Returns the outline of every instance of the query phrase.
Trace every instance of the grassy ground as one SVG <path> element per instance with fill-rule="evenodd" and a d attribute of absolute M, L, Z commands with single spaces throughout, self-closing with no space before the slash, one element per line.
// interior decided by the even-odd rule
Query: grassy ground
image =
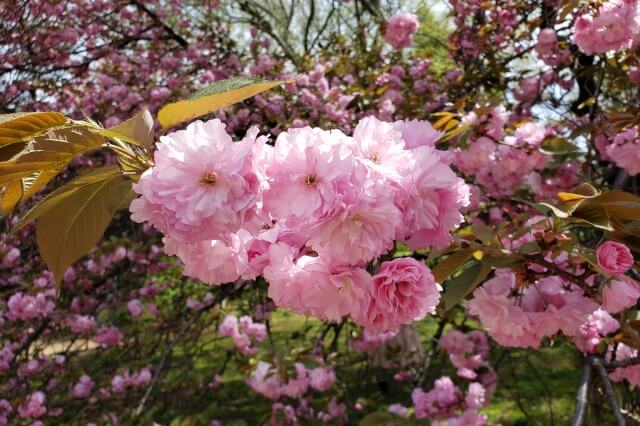
<path fill-rule="evenodd" d="M 496 352 L 491 356 L 497 367 L 499 378 L 497 391 L 489 406 L 483 410 L 489 417 L 491 425 L 563 425 L 568 423 L 573 413 L 573 407 L 580 374 L 580 363 L 576 353 L 567 345 L 560 344 L 540 351 L 513 350 Z M 240 374 L 232 374 L 233 369 L 228 369 L 224 376 L 224 385 L 207 411 L 214 413 L 222 420 L 234 420 L 233 424 L 255 424 L 261 420 L 270 403 L 263 398 L 248 393 Z M 273 315 L 272 328 L 274 345 L 280 357 L 291 355 L 290 349 L 299 345 L 298 339 L 304 339 L 320 333 L 320 322 L 285 312 L 278 312 Z M 349 384 L 347 393 L 373 395 L 372 399 L 364 402 L 370 406 L 397 402 L 409 404 L 409 394 L 393 388 L 392 381 L 389 389 L 381 389 L 379 385 L 358 377 L 348 378 L 342 377 Z M 427 342 L 436 330 L 435 321 L 424 321 L 417 325 L 422 339 Z M 437 365 L 433 367 L 435 375 L 453 374 L 451 367 L 443 363 L 441 367 Z M 245 423 L 237 419 L 255 419 Z M 343 370 L 338 373 L 346 374 L 351 370 Z M 344 345 L 344 340 L 340 339 L 337 344 Z"/>

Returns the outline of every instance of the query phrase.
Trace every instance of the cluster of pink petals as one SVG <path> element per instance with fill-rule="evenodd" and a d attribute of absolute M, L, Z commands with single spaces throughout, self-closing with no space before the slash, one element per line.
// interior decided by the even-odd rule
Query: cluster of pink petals
<path fill-rule="evenodd" d="M 36 391 L 28 396 L 24 402 L 18 407 L 18 412 L 21 418 L 31 418 L 33 419 L 41 417 L 47 412 L 46 403 L 46 398 L 45 394 L 41 391 Z"/>
<path fill-rule="evenodd" d="M 618 330 L 620 326 L 619 322 L 606 311 L 601 308 L 599 308 L 587 317 L 586 322 L 580 326 L 580 334 L 573 340 L 578 348 L 585 352 L 592 353 L 597 353 L 603 336 L 604 337 Z"/>
<path fill-rule="evenodd" d="M 469 176 L 474 176 L 476 181 L 490 196 L 498 198 L 512 195 L 514 191 L 527 182 L 530 177 L 546 166 L 550 157 L 538 149 L 547 134 L 546 130 L 531 121 L 520 125 L 512 135 L 505 136 L 504 129 L 508 119 L 508 115 L 504 107 L 500 106 L 493 109 L 480 116 L 472 112 L 463 118 L 463 123 L 474 127 L 474 134 L 467 139 L 467 146 L 456 149 L 454 163 L 463 173 Z M 525 79 L 518 97 L 524 101 L 538 95 L 538 84 L 527 85 Z"/>
<path fill-rule="evenodd" d="M 219 239 L 226 233 L 236 230 L 255 206 L 257 179 L 252 169 L 251 152 L 257 131 L 251 131 L 243 142 L 233 142 L 221 120 L 215 119 L 207 122 L 196 121 L 183 130 L 177 131 L 161 138 L 154 157 L 155 163 L 141 178 L 133 189 L 142 196 L 131 203 L 132 219 L 139 222 L 148 221 L 170 237 L 182 241 L 195 241 Z"/>
<path fill-rule="evenodd" d="M 121 331 L 116 327 L 102 326 L 96 330 L 96 332 L 93 338 L 94 342 L 104 346 L 117 346 L 124 337 Z"/>
<path fill-rule="evenodd" d="M 252 339 L 258 343 L 263 342 L 267 334 L 266 326 L 264 324 L 254 323 L 251 317 L 247 316 L 243 316 L 238 319 L 235 315 L 227 315 L 223 321 L 219 326 L 218 330 L 221 335 L 227 337 L 231 337 L 234 341 L 236 348 L 247 357 L 253 355 L 258 352 L 258 348 L 252 346 Z"/>
<path fill-rule="evenodd" d="M 619 276 L 619 277 L 612 279 L 609 283 L 605 284 L 602 293 L 602 305 L 605 310 L 611 314 L 615 314 L 635 305 L 640 297 L 640 283 L 637 281 L 627 276 Z"/>
<path fill-rule="evenodd" d="M 336 379 L 333 367 L 318 367 L 309 369 L 301 363 L 295 363 L 296 377 L 290 377 L 288 381 L 284 382 L 279 375 L 277 370 L 273 368 L 272 364 L 262 361 L 260 361 L 251 377 L 246 380 L 247 384 L 256 392 L 274 401 L 279 399 L 284 396 L 291 398 L 301 398 L 310 388 L 322 392 L 327 392 L 331 388 Z"/>
<path fill-rule="evenodd" d="M 380 332 L 375 330 L 364 328 L 357 339 L 349 341 L 349 346 L 353 349 L 357 351 L 371 353 L 384 344 L 388 340 L 397 334 L 396 332 Z"/>
<path fill-rule="evenodd" d="M 611 276 L 619 276 L 625 273 L 632 268 L 634 261 L 633 257 L 629 248 L 624 244 L 612 241 L 607 241 L 596 248 L 596 257 L 598 265 L 603 272 Z"/>
<path fill-rule="evenodd" d="M 389 18 L 386 25 L 386 29 L 384 37 L 387 42 L 395 49 L 402 49 L 411 45 L 413 33 L 418 29 L 419 23 L 417 16 L 411 13 L 397 13 Z"/>
<path fill-rule="evenodd" d="M 449 354 L 449 360 L 457 369 L 457 375 L 468 380 L 475 380 L 478 376 L 478 370 L 491 368 L 487 360 L 489 353 L 489 345 L 486 336 L 483 332 L 476 330 L 470 332 L 466 334 L 456 329 L 451 329 L 439 340 L 439 346 Z"/>
<path fill-rule="evenodd" d="M 620 133 L 615 136 L 611 144 L 606 147 L 606 154 L 616 165 L 622 168 L 631 175 L 636 175 L 640 173 L 640 136 L 638 126 L 635 126 Z"/>
<path fill-rule="evenodd" d="M 468 204 L 469 188 L 449 167 L 450 156 L 434 147 L 441 135 L 427 122 L 415 120 L 390 123 L 368 117 L 359 122 L 350 137 L 337 130 L 327 131 L 310 127 L 296 128 L 280 133 L 273 146 L 253 128 L 242 142 L 233 142 L 220 121 L 198 122 L 162 138 L 155 159 L 155 165 L 142 176 L 135 189 L 142 195 L 130 205 L 134 220 L 150 222 L 164 233 L 165 252 L 180 257 L 186 275 L 210 284 L 219 284 L 263 275 L 269 282 L 269 295 L 277 305 L 298 312 L 336 321 L 349 314 L 360 324 L 383 330 L 392 330 L 432 312 L 438 302 L 440 289 L 424 264 L 408 259 L 390 262 L 376 279 L 363 268 L 366 264 L 391 250 L 396 240 L 406 242 L 411 248 L 446 247 L 451 241 L 450 230 L 464 221 L 460 210 Z"/>
<path fill-rule="evenodd" d="M 627 367 L 617 368 L 610 373 L 609 376 L 613 381 L 618 382 L 625 380 L 635 387 L 640 387 L 640 365 L 631 365 Z M 617 343 L 615 349 L 615 361 L 621 361 L 633 358 L 637 358 L 639 354 L 637 350 L 622 343 Z M 606 356 L 606 360 L 612 360 L 613 350 L 613 346 L 609 346 Z"/>
<path fill-rule="evenodd" d="M 441 286 L 437 284 L 428 267 L 423 263 L 411 258 L 400 258 L 392 261 L 383 262 L 380 271 L 373 278 L 372 301 L 366 314 L 365 326 L 378 330 L 386 330 L 397 331 L 402 324 L 408 324 L 423 319 L 428 313 L 434 314 L 440 299 Z"/>
<path fill-rule="evenodd" d="M 611 51 L 619 51 L 632 48 L 637 41 L 640 34 L 640 6 L 637 0 L 608 0 L 599 7 L 595 17 L 587 13 L 578 17 L 575 22 L 572 40 L 582 52 L 589 55 Z"/>
<path fill-rule="evenodd" d="M 460 424 L 474 426 L 485 426 L 487 418 L 477 411 L 486 404 L 485 387 L 476 381 L 469 384 L 466 397 L 449 377 L 443 376 L 435 381 L 433 389 L 425 393 L 420 387 L 413 390 L 412 399 L 415 409 L 415 415 L 417 419 L 427 418 L 435 421 L 431 424 L 443 425 Z"/>
<path fill-rule="evenodd" d="M 94 386 L 94 381 L 86 374 L 81 376 L 78 382 L 73 386 L 72 390 L 72 394 L 74 398 L 80 398 L 78 399 L 86 398 L 90 395 L 92 390 Z"/>
<path fill-rule="evenodd" d="M 547 64 L 551 66 L 558 66 L 565 62 L 571 58 L 571 53 L 569 49 L 562 49 L 559 47 L 556 32 L 550 28 L 545 28 L 540 31 L 537 38 L 536 51 L 540 58 Z"/>
<path fill-rule="evenodd" d="M 595 311 L 598 307 L 596 302 L 584 296 L 583 291 L 573 284 L 567 283 L 557 276 L 545 277 L 523 289 L 516 289 L 515 275 L 511 270 L 496 270 L 496 276 L 474 291 L 473 298 L 467 302 L 467 311 L 479 320 L 485 330 L 501 345 L 509 347 L 524 347 L 539 348 L 543 337 L 551 337 L 560 332 L 571 339 L 580 335 L 580 325 L 586 321 L 588 315 Z"/>
<path fill-rule="evenodd" d="M 123 374 L 115 375 L 112 379 L 111 384 L 111 388 L 114 393 L 122 393 L 128 388 L 136 388 L 144 385 L 150 382 L 152 378 L 151 370 L 145 366 L 137 372 L 132 374 L 126 369 Z"/>
<path fill-rule="evenodd" d="M 43 291 L 33 296 L 19 292 L 12 295 L 7 302 L 7 306 L 8 310 L 7 315 L 8 319 L 13 321 L 20 320 L 26 321 L 41 317 L 45 317 L 54 310 L 54 302 L 48 297 L 50 296 L 49 292 Z"/>

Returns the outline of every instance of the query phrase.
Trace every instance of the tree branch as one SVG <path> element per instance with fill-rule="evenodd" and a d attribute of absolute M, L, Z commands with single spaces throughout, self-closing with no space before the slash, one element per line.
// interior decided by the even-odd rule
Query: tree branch
<path fill-rule="evenodd" d="M 155 22 L 162 27 L 169 36 L 184 48 L 188 47 L 189 43 L 181 36 L 178 34 L 170 27 L 166 24 L 152 11 L 145 6 L 141 1 L 137 0 L 133 0 L 130 2 L 139 9 L 146 14 Z"/>
<path fill-rule="evenodd" d="M 585 358 L 583 365 L 583 369 L 580 384 L 576 398 L 575 413 L 570 426 L 581 426 L 585 424 L 586 416 L 586 411 L 589 404 L 589 399 L 588 392 L 591 379 L 592 367 L 589 358 Z"/>

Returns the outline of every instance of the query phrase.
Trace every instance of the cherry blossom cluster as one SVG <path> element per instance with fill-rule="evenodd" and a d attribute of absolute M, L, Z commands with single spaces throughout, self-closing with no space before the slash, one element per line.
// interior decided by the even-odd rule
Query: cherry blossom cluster
<path fill-rule="evenodd" d="M 589 13 L 583 14 L 576 19 L 574 26 L 574 34 L 572 40 L 579 48 L 583 52 L 589 55 L 629 49 L 640 39 L 640 6 L 636 0 L 607 0 L 598 8 L 596 16 Z"/>
<path fill-rule="evenodd" d="M 395 49 L 402 49 L 411 45 L 412 41 L 412 34 L 419 28 L 419 22 L 416 16 L 411 13 L 397 13 L 390 17 L 386 24 L 385 40 Z"/>
<path fill-rule="evenodd" d="M 252 318 L 248 316 L 243 316 L 239 318 L 233 315 L 227 315 L 218 328 L 219 333 L 223 336 L 232 338 L 235 344 L 236 349 L 246 356 L 254 355 L 258 351 L 258 347 L 252 347 L 252 337 L 258 344 L 264 341 L 267 334 L 266 326 L 264 324 L 254 323 Z"/>
<path fill-rule="evenodd" d="M 408 257 L 382 262 L 378 273 L 372 277 L 363 266 L 392 250 L 395 241 L 405 241 L 411 248 L 446 247 L 451 240 L 449 231 L 463 221 L 460 209 L 468 204 L 469 189 L 449 167 L 450 155 L 433 147 L 440 135 L 426 122 L 414 121 L 383 122 L 371 117 L 358 123 L 351 138 L 337 130 L 328 131 L 308 127 L 289 130 L 280 134 L 272 145 L 253 128 L 242 141 L 233 142 L 220 121 L 196 122 L 182 130 L 160 138 L 154 167 L 145 172 L 134 188 L 142 196 L 131 203 L 132 219 L 139 222 L 148 221 L 164 233 L 165 251 L 182 259 L 185 274 L 212 285 L 264 276 L 269 282 L 269 295 L 277 305 L 297 312 L 335 321 L 349 315 L 359 324 L 381 330 L 393 330 L 434 312 L 441 289 L 424 263 Z"/>

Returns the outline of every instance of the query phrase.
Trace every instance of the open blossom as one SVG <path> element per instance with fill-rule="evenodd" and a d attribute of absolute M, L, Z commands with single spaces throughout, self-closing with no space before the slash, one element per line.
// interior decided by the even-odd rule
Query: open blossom
<path fill-rule="evenodd" d="M 412 398 L 415 408 L 415 415 L 417 419 L 428 418 L 439 418 L 451 415 L 453 411 L 463 398 L 462 393 L 449 377 L 444 376 L 435 381 L 433 390 L 426 392 L 419 388 L 414 389 L 412 393 Z"/>
<path fill-rule="evenodd" d="M 583 351 L 593 353 L 597 352 L 602 337 L 610 334 L 618 330 L 620 326 L 619 322 L 606 311 L 601 308 L 599 308 L 587 317 L 587 321 L 580 326 L 580 335 L 574 341 L 577 347 Z"/>
<path fill-rule="evenodd" d="M 127 308 L 130 314 L 134 317 L 139 317 L 143 314 L 144 310 L 144 309 L 141 302 L 137 299 L 131 299 L 127 304 Z"/>
<path fill-rule="evenodd" d="M 632 48 L 640 33 L 640 7 L 637 0 L 608 0 L 600 6 L 596 17 L 589 14 L 584 14 L 575 19 L 573 40 L 582 52 L 589 55 L 611 51 L 619 51 Z"/>
<path fill-rule="evenodd" d="M 103 326 L 97 329 L 93 339 L 97 343 L 106 346 L 115 346 L 123 339 L 123 335 L 121 331 L 116 327 Z"/>
<path fill-rule="evenodd" d="M 467 311 L 472 315 L 477 317 L 487 332 L 501 345 L 512 347 L 526 347 L 539 348 L 542 337 L 550 337 L 561 331 L 565 335 L 569 337 L 579 336 L 580 326 L 593 311 L 598 307 L 595 301 L 584 296 L 582 290 L 574 286 L 567 287 L 559 277 L 554 276 L 542 278 L 519 292 L 515 291 L 515 274 L 508 270 L 497 270 L 495 276 L 473 292 L 474 298 L 467 302 Z"/>
<path fill-rule="evenodd" d="M 394 49 L 402 49 L 411 45 L 413 33 L 417 30 L 419 23 L 417 16 L 411 13 L 397 13 L 387 20 L 385 35 L 384 38 Z"/>
<path fill-rule="evenodd" d="M 7 303 L 8 311 L 8 318 L 13 321 L 18 320 L 24 320 L 24 321 L 46 316 L 54 310 L 54 304 L 43 291 L 34 296 L 33 296 L 19 292 L 12 295 Z"/>
<path fill-rule="evenodd" d="M 93 380 L 87 375 L 82 375 L 77 383 L 73 386 L 72 393 L 75 398 L 85 398 L 89 396 L 94 386 Z"/>
<path fill-rule="evenodd" d="M 409 246 L 414 249 L 423 248 L 434 246 L 440 248 L 446 247 L 452 240 L 450 230 L 458 226 L 464 220 L 460 210 L 469 204 L 470 193 L 469 188 L 461 178 L 457 177 L 448 165 L 443 162 L 438 151 L 428 146 L 422 146 L 412 150 L 413 155 L 410 170 L 401 184 L 402 188 L 398 197 L 403 215 L 404 234 L 401 238 L 406 238 Z"/>
<path fill-rule="evenodd" d="M 347 137 L 339 131 L 325 131 L 315 128 L 304 127 L 299 129 L 292 129 L 279 134 L 265 170 L 268 187 L 264 193 L 264 209 L 274 217 L 283 221 L 286 225 L 299 229 L 318 220 L 324 213 L 332 207 L 337 196 L 337 185 L 345 185 L 353 172 L 354 165 Z"/>
<path fill-rule="evenodd" d="M 628 271 L 633 265 L 634 260 L 630 250 L 626 245 L 612 241 L 606 241 L 596 249 L 596 254 L 598 265 L 602 270 L 604 272 L 612 276 L 618 276 Z"/>
<path fill-rule="evenodd" d="M 74 333 L 86 333 L 92 330 L 95 326 L 95 321 L 94 317 L 87 315 L 83 315 L 76 314 L 70 315 L 67 319 L 67 323 L 70 329 Z"/>
<path fill-rule="evenodd" d="M 398 330 L 401 324 L 408 324 L 424 318 L 427 313 L 435 313 L 435 309 L 439 302 L 442 287 L 436 283 L 430 269 L 423 263 L 411 258 L 401 258 L 390 261 L 383 262 L 379 273 L 374 276 L 373 281 L 372 297 L 367 314 L 368 327 L 383 330 Z"/>
<path fill-rule="evenodd" d="M 334 372 L 333 367 L 317 367 L 309 371 L 309 377 L 310 381 L 309 383 L 312 388 L 321 392 L 324 392 L 329 390 L 335 381 L 336 377 Z"/>
<path fill-rule="evenodd" d="M 142 196 L 131 203 L 132 219 L 139 222 L 149 221 L 167 235 L 182 241 L 195 241 L 211 239 L 218 239 L 226 233 L 236 231 L 245 216 L 254 206 L 258 184 L 257 178 L 251 168 L 251 153 L 256 131 L 251 132 L 244 141 L 234 143 L 220 120 L 216 119 L 206 122 L 196 121 L 183 130 L 177 131 L 161 138 L 155 154 L 155 166 L 144 173 L 134 188 Z"/>
<path fill-rule="evenodd" d="M 640 386 L 640 365 L 630 365 L 629 367 L 617 368 L 610 373 L 609 376 L 612 381 L 619 382 L 625 380 L 636 387 Z M 622 343 L 617 343 L 615 351 L 615 361 L 621 361 L 632 358 L 638 358 L 638 351 L 635 349 Z M 613 346 L 609 346 L 607 351 L 606 358 L 607 360 L 611 360 L 613 350 Z"/>
<path fill-rule="evenodd" d="M 46 398 L 45 394 L 41 391 L 36 391 L 28 396 L 26 400 L 18 407 L 18 411 L 21 418 L 38 418 L 43 416 L 47 411 L 45 404 L 46 402 Z"/>
<path fill-rule="evenodd" d="M 620 133 L 615 136 L 612 143 L 606 147 L 606 154 L 616 165 L 622 168 L 631 175 L 636 175 L 640 173 L 640 136 L 638 126 L 635 126 Z"/>
<path fill-rule="evenodd" d="M 294 261 L 295 250 L 284 244 L 280 243 L 270 247 L 270 256 L 272 260 L 264 272 L 264 276 L 269 282 L 268 294 L 278 306 L 286 307 L 297 313 L 301 313 L 329 320 L 336 321 L 347 315 L 351 315 L 355 321 L 361 323 L 366 313 L 371 295 L 371 276 L 363 268 L 341 267 L 331 268 L 320 257 L 302 256 Z"/>
<path fill-rule="evenodd" d="M 604 309 L 609 313 L 614 314 L 622 311 L 625 309 L 635 305 L 640 297 L 640 283 L 627 276 L 620 276 L 604 286 L 602 293 L 602 304 Z"/>
<path fill-rule="evenodd" d="M 247 383 L 254 391 L 259 393 L 272 400 L 277 400 L 280 396 L 282 392 L 282 384 L 276 371 L 271 368 L 271 364 L 261 361 L 260 360 L 253 374 L 246 381 Z"/>

